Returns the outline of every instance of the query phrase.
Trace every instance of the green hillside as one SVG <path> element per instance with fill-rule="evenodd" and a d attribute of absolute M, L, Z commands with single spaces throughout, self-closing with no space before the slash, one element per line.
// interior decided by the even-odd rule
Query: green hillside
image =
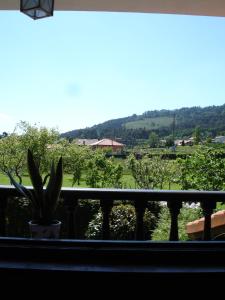
<path fill-rule="evenodd" d="M 62 137 L 73 138 L 114 138 L 112 139 L 118 138 L 123 142 L 130 144 L 134 144 L 139 139 L 148 139 L 151 132 L 155 132 L 160 138 L 164 138 L 174 133 L 175 138 L 184 138 L 192 136 L 193 133 L 196 127 L 200 127 L 201 135 L 204 137 L 220 135 L 225 135 L 225 104 L 220 106 L 198 107 L 184 108 L 173 110 L 162 110 L 148 111 L 140 115 L 134 115 L 126 117 L 107 121 L 88 128 L 75 130 L 62 134 Z"/>
<path fill-rule="evenodd" d="M 144 118 L 143 120 L 139 120 L 125 123 L 124 125 L 126 129 L 138 129 L 143 128 L 151 130 L 155 130 L 163 127 L 167 127 L 172 126 L 173 120 L 173 118 L 171 117 L 157 117 L 155 118 Z"/>

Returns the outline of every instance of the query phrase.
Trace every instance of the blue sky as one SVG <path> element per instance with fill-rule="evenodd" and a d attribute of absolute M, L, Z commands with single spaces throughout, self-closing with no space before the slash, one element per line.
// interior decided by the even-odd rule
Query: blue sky
<path fill-rule="evenodd" d="M 148 110 L 163 109 L 173 109 L 182 107 L 220 105 L 225 103 L 225 18 L 150 14 L 79 12 L 55 12 L 54 17 L 34 21 L 23 14 L 15 12 L 0 12 L 0 42 L 1 46 L 0 67 L 0 133 L 4 131 L 12 131 L 16 123 L 22 120 L 57 129 L 62 132 L 94 125 L 108 120 L 135 114 L 140 114 Z"/>

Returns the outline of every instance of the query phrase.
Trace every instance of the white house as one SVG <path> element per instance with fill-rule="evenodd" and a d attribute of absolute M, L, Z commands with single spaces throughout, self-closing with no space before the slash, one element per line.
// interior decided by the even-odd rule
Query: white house
<path fill-rule="evenodd" d="M 216 136 L 213 141 L 215 143 L 225 143 L 225 136 Z"/>

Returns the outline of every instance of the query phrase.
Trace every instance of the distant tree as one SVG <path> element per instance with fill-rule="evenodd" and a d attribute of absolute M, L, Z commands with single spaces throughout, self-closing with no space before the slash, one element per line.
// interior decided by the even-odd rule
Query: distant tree
<path fill-rule="evenodd" d="M 208 144 L 212 143 L 212 138 L 213 137 L 209 136 L 206 138 L 206 144 Z"/>
<path fill-rule="evenodd" d="M 158 188 L 162 189 L 165 184 L 169 182 L 168 178 L 172 176 L 171 171 L 171 164 L 168 160 L 164 160 L 159 156 L 152 157 L 144 156 L 140 159 L 136 159 L 136 158 L 132 153 L 127 160 L 127 164 L 135 181 L 136 187 L 143 189 L 154 189 Z"/>
<path fill-rule="evenodd" d="M 151 132 L 149 136 L 149 141 L 148 139 L 149 145 L 151 148 L 156 148 L 159 144 L 159 137 L 155 132 Z"/>
<path fill-rule="evenodd" d="M 59 139 L 59 133 L 54 129 L 49 129 L 45 127 L 40 127 L 40 128 L 35 125 L 31 125 L 28 123 L 23 121 L 19 123 L 18 122 L 16 129 L 20 134 L 20 140 L 24 153 L 26 153 L 28 148 L 32 151 L 33 155 L 36 157 L 37 163 L 40 167 L 41 172 L 46 172 L 49 168 L 49 159 L 48 155 L 49 151 L 52 147 L 56 147 L 54 145 Z"/>
<path fill-rule="evenodd" d="M 193 135 L 194 139 L 194 144 L 198 145 L 201 141 L 201 131 L 199 126 L 197 126 L 194 131 Z"/>
<path fill-rule="evenodd" d="M 18 177 L 21 183 L 22 174 L 24 170 L 25 162 L 25 153 L 22 146 L 21 141 L 19 136 L 15 134 L 11 134 L 6 137 L 0 140 L 0 170 L 3 172 L 10 172 Z"/>
<path fill-rule="evenodd" d="M 69 173 L 73 175 L 73 178 L 72 185 L 76 184 L 80 185 L 81 178 L 83 173 L 87 166 L 87 162 L 92 154 L 90 149 L 88 147 L 84 146 L 78 146 L 73 143 L 71 144 L 70 144 L 66 151 L 66 154 L 64 158 L 64 166 L 65 164 L 64 170 Z"/>
<path fill-rule="evenodd" d="M 166 142 L 165 145 L 166 147 L 170 147 L 174 146 L 174 140 L 172 136 L 170 136 L 166 138 Z"/>
<path fill-rule="evenodd" d="M 221 158 L 224 153 L 223 151 L 207 147 L 201 147 L 191 156 L 189 156 L 185 159 L 179 159 L 178 161 L 180 165 L 180 171 L 179 182 L 183 190 L 190 189 L 216 191 L 225 189 L 225 160 Z"/>
<path fill-rule="evenodd" d="M 107 158 L 104 152 L 100 151 L 94 151 L 87 161 L 86 178 L 86 182 L 88 186 L 95 188 L 101 188 L 110 187 L 121 188 L 122 186 L 122 181 L 121 183 L 123 168 L 121 164 L 115 164 L 114 159 L 113 157 Z"/>
<path fill-rule="evenodd" d="M 0 139 L 4 138 L 8 136 L 8 133 L 7 132 L 3 132 L 0 136 Z"/>

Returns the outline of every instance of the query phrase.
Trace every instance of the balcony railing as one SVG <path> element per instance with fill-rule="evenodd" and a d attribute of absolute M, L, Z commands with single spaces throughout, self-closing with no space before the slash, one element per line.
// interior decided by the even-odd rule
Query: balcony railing
<path fill-rule="evenodd" d="M 209 285 L 214 280 L 218 283 L 223 283 L 225 279 L 225 241 L 211 241 L 211 215 L 217 203 L 225 201 L 225 192 L 179 191 L 133 190 L 63 188 L 61 195 L 65 212 L 66 233 L 64 238 L 56 240 L 50 239 L 33 239 L 8 236 L 8 208 L 10 198 L 19 196 L 16 190 L 10 186 L 0 186 L 0 275 L 10 287 L 13 281 L 21 285 L 25 282 L 35 286 L 37 282 L 44 281 L 62 286 L 64 280 L 63 288 L 73 287 L 76 281 L 76 288 L 90 282 L 103 282 L 111 291 L 112 283 L 117 285 L 121 284 L 126 286 L 125 281 L 131 287 L 143 287 L 144 281 L 147 288 L 151 282 L 151 289 L 159 282 L 165 286 L 169 282 L 171 287 L 175 283 L 180 285 L 188 282 L 192 284 L 204 280 L 205 285 L 208 279 Z M 163 242 L 149 241 L 142 241 L 144 229 L 143 220 L 144 213 L 149 201 L 166 201 L 169 209 L 171 218 L 171 226 L 168 241 Z M 116 200 L 125 201 L 129 200 L 134 205 L 136 213 L 136 232 L 135 241 L 110 241 L 110 213 Z M 205 219 L 204 226 L 204 241 L 197 241 L 178 242 L 178 218 L 181 207 L 185 202 L 200 201 Z M 79 207 L 85 199 L 99 201 L 103 216 L 101 240 L 81 240 L 79 234 L 76 220 L 79 213 Z M 16 212 L 13 217 L 17 218 Z"/>
<path fill-rule="evenodd" d="M 171 222 L 170 233 L 168 237 L 168 241 L 178 241 L 179 237 L 178 228 L 178 217 L 183 204 L 186 202 L 200 202 L 205 220 L 204 225 L 204 231 L 203 240 L 211 240 L 211 215 L 216 207 L 216 203 L 225 201 L 225 192 L 189 191 L 177 191 L 155 190 L 131 190 L 107 189 L 77 188 L 63 188 L 61 195 L 66 213 L 66 233 L 65 238 L 72 239 L 80 238 L 77 227 L 76 220 L 76 215 L 79 205 L 82 201 L 87 199 L 95 200 L 99 200 L 100 205 L 103 217 L 102 228 L 102 240 L 110 240 L 110 214 L 115 200 L 125 201 L 129 201 L 134 204 L 136 215 L 136 227 L 135 240 L 144 240 L 144 223 L 143 218 L 148 202 L 155 201 L 162 201 L 166 202 L 170 212 Z M 19 196 L 18 192 L 11 186 L 0 186 L 0 236 L 7 236 L 7 202 L 10 196 Z"/>

